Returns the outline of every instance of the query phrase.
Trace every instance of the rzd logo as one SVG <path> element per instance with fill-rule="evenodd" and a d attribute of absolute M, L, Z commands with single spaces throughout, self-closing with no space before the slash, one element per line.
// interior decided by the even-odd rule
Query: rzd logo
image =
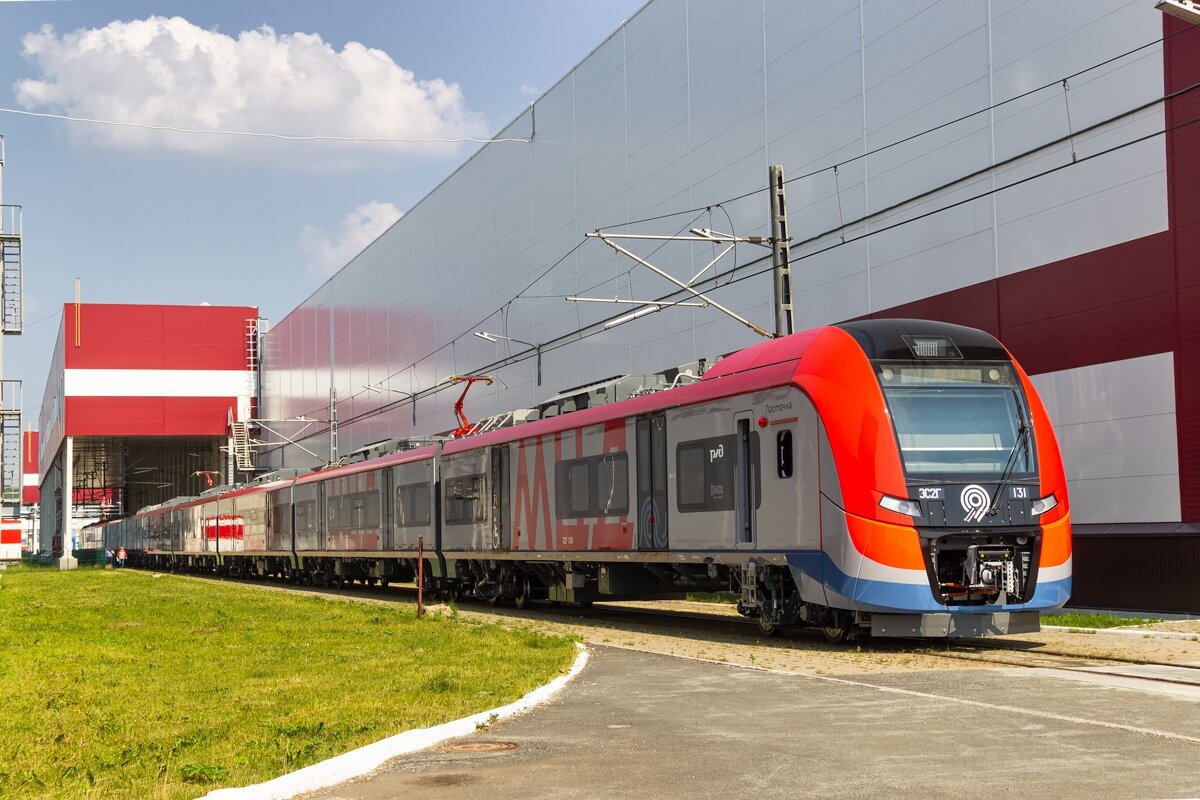
<path fill-rule="evenodd" d="M 965 513 L 965 522 L 981 522 L 991 503 L 991 497 L 984 488 L 978 485 L 968 485 L 963 490 L 960 496 L 960 503 Z"/>

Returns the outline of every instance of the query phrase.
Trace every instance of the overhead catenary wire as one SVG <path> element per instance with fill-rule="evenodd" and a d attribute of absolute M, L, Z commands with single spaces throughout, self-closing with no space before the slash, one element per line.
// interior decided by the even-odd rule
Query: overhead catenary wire
<path fill-rule="evenodd" d="M 992 111 L 1025 98 L 1055 87 L 1061 87 L 1064 82 L 1082 76 L 1120 60 L 1162 43 L 1189 30 L 1184 29 L 1167 36 L 1161 37 L 1060 78 L 1056 79 L 1013 96 L 967 113 L 843 160 L 788 178 L 786 184 L 808 179 L 870 157 Z M 728 204 L 759 195 L 768 190 L 770 186 L 764 185 L 757 188 L 701 207 L 680 210 L 614 224 L 598 226 L 599 231 L 619 226 L 632 226 L 662 220 Z"/>
<path fill-rule="evenodd" d="M 799 248 L 881 216 L 892 213 L 906 206 L 914 204 L 959 185 L 1057 146 L 1071 138 L 1081 136 L 1137 114 L 1166 100 L 1181 96 L 1196 89 L 1196 84 L 1159 97 L 1117 114 L 1078 131 L 1042 144 L 998 162 L 990 164 L 972 172 L 904 199 L 884 208 L 873 211 L 850 221 L 840 220 L 838 227 L 792 243 L 792 248 Z M 456 339 L 467 335 L 485 321 L 506 308 L 514 301 L 522 297 L 530 299 L 557 298 L 561 295 L 524 295 L 528 290 L 579 249 L 586 240 L 581 240 L 569 251 L 545 269 L 519 293 L 485 317 L 478 323 L 459 335 Z M 386 381 L 410 369 L 449 346 L 455 340 L 451 340 L 421 358 L 389 375 Z M 735 264 L 733 270 L 721 272 L 700 284 L 717 288 L 720 284 L 714 282 L 722 278 L 727 278 L 726 284 L 734 282 L 732 274 L 739 266 Z M 679 228 L 684 231 L 712 207 L 700 209 L 690 222 Z M 581 294 L 591 291 L 609 282 L 612 278 L 605 279 L 577 292 Z M 848 244 L 865 238 L 861 237 L 844 237 L 842 243 Z M 385 409 L 404 404 L 404 399 L 379 407 Z M 740 266 L 747 267 L 766 260 L 761 258 Z M 827 249 L 804 255 L 801 259 L 827 251 Z M 526 355 L 535 349 L 531 348 L 517 355 Z M 544 342 L 540 350 L 547 353 L 547 346 Z M 754 272 L 747 276 L 752 278 L 762 272 Z M 665 242 L 657 246 L 651 255 L 663 246 Z M 669 293 L 665 298 L 673 298 L 677 294 Z M 631 267 L 624 274 L 628 275 L 635 267 Z M 886 229 L 878 229 L 872 233 L 879 233 Z M 595 323 L 602 324 L 612 318 Z M 917 217 L 900 224 L 921 218 Z M 945 208 L 956 207 L 959 203 Z"/>
<path fill-rule="evenodd" d="M 1078 77 L 1155 46 L 1189 29 L 1185 29 L 1149 42 L 1022 93 L 855 156 L 816 170 L 789 178 L 785 183 L 791 183 L 816 176 L 828 171 L 914 140 L 1050 88 L 1060 87 L 1063 81 Z M 870 212 L 855 220 L 848 221 L 842 220 L 837 230 L 844 230 L 866 221 L 892 212 L 1007 165 L 1056 146 L 1072 136 L 1076 137 L 1138 113 L 1165 100 L 1192 91 L 1193 86 L 1147 102 L 1069 135 L 1035 147 L 997 163 L 990 164 L 965 176 L 947 182 L 900 201 L 886 208 Z M 383 379 L 387 381 L 412 369 L 477 328 L 497 313 L 503 313 L 505 328 L 507 332 L 507 316 L 513 302 L 519 299 L 538 299 L 557 298 L 561 295 L 526 294 L 529 290 L 579 249 L 587 240 L 581 239 L 566 253 L 546 268 L 519 292 L 459 335 Z M 695 208 L 633 220 L 621 224 L 627 226 L 674 217 L 689 213 L 700 215 L 719 208 L 733 224 L 725 205 L 767 191 L 764 187 L 722 201 Z M 718 280 L 726 277 L 726 285 L 743 280 L 734 274 L 739 267 L 735 260 L 733 269 L 715 275 L 701 284 L 718 288 Z M 544 343 L 537 348 L 530 348 L 495 364 L 502 366 L 524 360 L 537 350 L 546 352 L 548 343 Z M 582 290 L 576 290 L 577 294 L 592 291 L 614 279 L 629 275 L 635 267 L 631 267 L 622 274 L 613 276 Z M 832 232 L 823 232 L 791 245 L 797 247 L 825 238 Z M 403 399 L 377 407 L 374 412 L 381 413 L 410 401 Z M 744 267 L 763 262 L 767 258 L 760 258 L 739 266 Z M 563 335 L 569 338 L 585 328 Z M 755 272 L 744 277 L 754 277 L 762 272 Z M 856 237 L 845 242 L 857 241 L 864 237 Z M 610 320 L 601 320 L 593 325 L 600 325 Z M 420 396 L 424 393 L 419 389 L 413 396 Z M 665 296 L 673 298 L 674 292 Z"/>
<path fill-rule="evenodd" d="M 910 218 L 865 233 L 792 258 L 793 264 L 918 221 L 1061 171 L 1165 134 L 1200 122 L 1199 117 L 1136 138 L 1026 177 L 1017 181 L 999 186 Z M 615 315 L 543 342 L 539 349 L 542 353 L 551 352 L 576 341 L 581 341 L 604 331 L 603 325 L 620 315 Z M 747 272 L 723 285 L 718 282 L 727 276 L 728 272 L 717 273 L 701 285 L 712 285 L 713 290 L 762 275 L 773 269 L 769 266 L 763 269 Z M 481 371 L 488 371 L 523 362 L 532 356 L 534 347 L 481 367 Z M 339 424 L 350 424 L 388 411 L 405 403 L 402 399 L 344 420 Z M 869 219 L 928 197 L 930 191 L 863 218 Z M 810 237 L 794 247 L 816 242 L 840 231 L 840 226 Z M 1167 95 L 1149 105 L 1194 91 L 1200 87 L 1199 82 Z M 1017 160 L 1061 143 L 1059 139 L 1016 157 Z M 654 301 L 667 303 L 679 296 L 679 292 L 668 292 Z M 763 256 L 740 266 L 746 268 L 768 261 L 771 256 Z M 321 435 L 328 429 L 315 431 L 304 439 Z M 1128 111 L 1116 116 L 1121 119 L 1136 111 Z M 426 393 L 435 393 L 439 389 L 435 388 Z"/>
<path fill-rule="evenodd" d="M 1083 164 L 1174 131 L 1200 124 L 1200 116 L 1132 139 L 1006 184 L 989 189 L 907 219 L 832 243 L 825 247 L 792 257 L 793 264 L 857 242 L 870 237 L 879 235 L 953 209 Z M 613 316 L 560 335 L 542 344 L 540 350 L 545 354 L 604 332 L 603 324 L 620 315 Z M 726 277 L 729 272 L 722 272 L 705 281 L 705 285 L 712 283 L 714 290 L 766 274 L 774 267 L 770 266 L 758 270 L 744 271 L 749 267 L 769 261 L 772 256 L 766 255 L 742 265 L 743 275 L 719 285 L 720 279 Z M 532 356 L 533 348 L 496 361 L 481 367 L 481 371 L 490 371 L 523 362 Z M 341 424 L 358 422 L 383 413 L 403 402 L 396 402 L 388 406 L 370 410 L 345 420 Z M 667 303 L 681 294 L 677 290 L 656 298 L 655 302 Z M 810 243 L 837 233 L 838 229 L 833 229 L 805 240 Z M 1200 88 L 1197 83 L 1166 96 L 1175 97 Z M 320 435 L 326 431 L 316 431 L 304 439 Z"/>
<path fill-rule="evenodd" d="M 586 236 L 582 238 L 568 251 L 546 268 L 519 292 L 494 311 L 483 317 L 456 336 L 418 359 L 391 373 L 378 383 L 384 383 L 412 369 L 444 349 L 452 346 L 457 340 L 469 335 L 497 314 L 501 314 L 504 336 L 508 336 L 507 316 L 512 303 L 518 299 L 533 299 L 550 296 L 535 295 L 531 296 L 524 294 L 558 266 L 580 249 L 587 241 Z M 583 291 L 588 292 L 622 276 L 618 275 L 604 280 Z M 389 409 L 411 401 L 402 399 L 380 406 Z M 424 392 L 434 391 L 438 387 L 432 387 L 427 390 L 419 390 L 411 395 L 413 403 Z M 662 242 L 652 253 L 657 251 L 667 243 Z M 520 353 L 536 351 L 536 346 Z M 632 271 L 632 267 L 620 275 L 627 275 Z M 315 408 L 305 413 L 316 413 L 319 409 Z M 363 392 L 357 392 L 349 398 L 357 397 Z M 699 213 L 692 221 L 699 219 Z M 551 297 L 561 298 L 562 294 Z"/>

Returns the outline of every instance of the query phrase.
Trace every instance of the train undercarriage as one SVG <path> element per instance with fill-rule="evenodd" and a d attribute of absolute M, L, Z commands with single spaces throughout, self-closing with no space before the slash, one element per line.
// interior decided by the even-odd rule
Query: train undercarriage
<path fill-rule="evenodd" d="M 414 552 L 380 557 L 358 553 L 302 554 L 272 552 L 227 554 L 223 553 L 132 553 L 131 566 L 185 573 L 208 574 L 239 579 L 275 579 L 295 584 L 337 588 L 415 583 L 420 575 L 426 598 L 449 602 L 466 599 L 525 608 L 534 601 L 590 606 L 593 602 L 611 600 L 683 599 L 690 593 L 720 593 L 736 601 L 738 613 L 757 621 L 761 633 L 769 637 L 791 629 L 806 628 L 819 630 L 829 642 L 839 644 L 864 636 L 921 637 L 973 636 L 1038 631 L 1038 612 L 1003 613 L 879 614 L 838 609 L 804 601 L 788 566 L 751 561 L 742 564 L 659 562 L 624 563 L 556 560 L 536 561 L 454 557 L 434 552 L 425 553 L 423 566 Z"/>

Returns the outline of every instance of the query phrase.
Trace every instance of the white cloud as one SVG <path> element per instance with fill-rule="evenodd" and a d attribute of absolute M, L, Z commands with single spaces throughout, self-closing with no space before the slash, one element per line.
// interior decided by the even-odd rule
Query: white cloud
<path fill-rule="evenodd" d="M 402 216 L 403 212 L 390 203 L 372 201 L 359 206 L 345 215 L 338 230 L 332 234 L 309 224 L 302 229 L 298 248 L 305 254 L 310 274 L 320 280 L 325 280 L 344 266 Z"/>
<path fill-rule="evenodd" d="M 520 88 L 521 93 L 527 96 L 536 98 L 541 94 L 540 90 L 529 84 L 522 84 Z"/>
<path fill-rule="evenodd" d="M 22 107 L 82 117 L 176 127 L 377 138 L 457 138 L 485 136 L 483 116 L 469 109 L 459 86 L 439 79 L 419 80 L 383 51 L 350 41 L 339 51 L 316 34 L 277 34 L 270 26 L 232 36 L 201 28 L 182 18 L 154 17 L 59 34 L 49 25 L 23 36 L 23 55 L 39 70 L 40 77 L 18 81 L 13 88 Z M 239 137 L 187 134 L 72 123 L 72 134 L 104 145 L 142 149 L 152 146 L 197 153 L 269 152 L 346 154 L 348 148 L 387 148 L 389 152 L 421 156 L 445 156 L 458 152 L 454 144 L 411 143 L 380 145 L 283 144 Z"/>

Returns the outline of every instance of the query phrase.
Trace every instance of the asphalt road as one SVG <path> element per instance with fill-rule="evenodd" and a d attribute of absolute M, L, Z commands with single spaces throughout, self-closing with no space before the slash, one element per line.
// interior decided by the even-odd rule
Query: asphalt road
<path fill-rule="evenodd" d="M 372 775 L 306 796 L 326 800 L 379 800 L 383 798 L 675 798 L 691 800 L 742 798 L 1006 798 L 1071 800 L 1200 797 L 1200 692 L 1160 691 L 1150 684 L 1131 686 L 1063 672 L 1011 669 L 917 671 L 866 675 L 815 675 L 780 674 L 594 645 L 590 665 L 551 704 L 438 748 L 398 758 Z"/>

